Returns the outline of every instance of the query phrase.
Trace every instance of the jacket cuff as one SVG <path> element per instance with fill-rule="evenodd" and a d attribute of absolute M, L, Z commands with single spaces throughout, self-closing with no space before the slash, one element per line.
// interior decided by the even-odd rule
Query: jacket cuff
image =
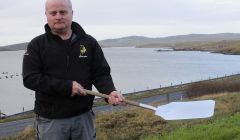
<path fill-rule="evenodd" d="M 64 96 L 71 96 L 72 92 L 72 81 L 68 80 L 66 83 L 66 90 L 67 91 L 63 92 Z"/>

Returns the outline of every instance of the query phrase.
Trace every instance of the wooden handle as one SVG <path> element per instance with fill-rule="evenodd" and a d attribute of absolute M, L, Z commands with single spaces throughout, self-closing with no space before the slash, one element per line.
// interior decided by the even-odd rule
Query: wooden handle
<path fill-rule="evenodd" d="M 109 97 L 109 95 L 104 94 L 92 91 L 88 90 L 85 90 L 87 94 L 95 96 L 102 97 L 108 99 Z M 126 102 L 128 104 L 140 107 L 140 103 L 133 101 L 125 99 L 124 98 L 124 102 Z"/>
<path fill-rule="evenodd" d="M 96 92 L 88 90 L 85 90 L 87 94 L 95 96 L 102 97 L 108 99 L 110 97 L 108 95 Z"/>

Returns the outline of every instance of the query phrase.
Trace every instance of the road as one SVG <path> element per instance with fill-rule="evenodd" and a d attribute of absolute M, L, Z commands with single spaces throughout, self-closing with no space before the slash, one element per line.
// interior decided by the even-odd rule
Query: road
<path fill-rule="evenodd" d="M 34 118 L 29 118 L 31 119 L 27 119 L 10 122 L 4 123 L 0 123 L 0 138 L 2 138 L 10 136 L 15 135 L 22 131 L 27 127 L 33 127 L 34 125 Z M 108 105 L 104 105 L 106 106 L 102 106 L 94 107 L 93 109 L 95 113 L 105 112 L 112 111 L 118 111 L 125 108 L 126 107 L 120 106 L 115 106 L 115 107 Z M 145 98 L 137 101 L 147 104 L 154 102 L 163 102 L 167 100 L 167 96 L 165 95 L 157 95 L 156 96 Z M 180 100 L 183 98 L 185 98 L 185 94 L 182 92 L 177 92 L 169 94 L 169 101 L 175 101 Z"/>

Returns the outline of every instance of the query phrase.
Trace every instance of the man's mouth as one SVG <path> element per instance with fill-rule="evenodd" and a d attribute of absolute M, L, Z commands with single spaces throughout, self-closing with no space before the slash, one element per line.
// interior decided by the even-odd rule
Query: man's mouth
<path fill-rule="evenodd" d="M 65 22 L 57 22 L 54 24 L 63 24 Z"/>

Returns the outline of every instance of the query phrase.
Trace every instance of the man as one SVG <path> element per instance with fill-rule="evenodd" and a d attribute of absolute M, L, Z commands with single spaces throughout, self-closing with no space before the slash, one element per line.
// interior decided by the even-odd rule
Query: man
<path fill-rule="evenodd" d="M 94 96 L 88 95 L 86 94 L 85 89 L 91 90 L 93 84 L 101 93 L 109 94 L 108 103 L 113 105 L 117 105 L 123 103 L 124 99 L 120 93 L 116 91 L 110 74 L 110 68 L 97 41 L 91 36 L 86 34 L 79 24 L 72 21 L 73 13 L 71 2 L 70 0 L 46 0 L 46 10 L 45 12 L 48 22 L 45 26 L 46 33 L 34 38 L 29 44 L 23 60 L 23 78 L 24 86 L 35 91 L 35 105 L 34 110 L 37 115 L 37 135 L 38 139 L 45 140 L 95 140 L 94 115 L 91 109 L 93 104 Z"/>

